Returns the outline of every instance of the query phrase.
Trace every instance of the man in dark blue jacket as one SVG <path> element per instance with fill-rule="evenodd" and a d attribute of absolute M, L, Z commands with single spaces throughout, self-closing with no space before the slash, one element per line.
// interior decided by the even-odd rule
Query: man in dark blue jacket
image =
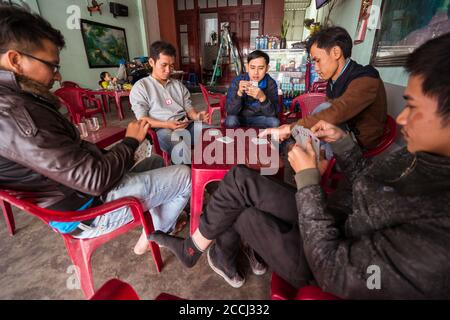
<path fill-rule="evenodd" d="M 234 128 L 244 126 L 263 128 L 273 128 L 279 126 L 278 111 L 278 88 L 276 82 L 268 74 L 270 58 L 267 54 L 258 50 L 251 53 L 248 57 L 247 73 L 237 76 L 233 81 L 228 91 L 226 108 L 227 112 L 227 117 L 225 122 L 226 128 Z"/>

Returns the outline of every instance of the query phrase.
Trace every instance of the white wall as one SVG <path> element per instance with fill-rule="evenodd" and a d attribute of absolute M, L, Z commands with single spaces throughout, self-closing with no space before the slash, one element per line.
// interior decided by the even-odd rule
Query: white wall
<path fill-rule="evenodd" d="M 129 53 L 131 59 L 138 56 L 146 55 L 147 52 L 144 46 L 142 30 L 142 15 L 139 3 L 141 0 L 113 0 L 129 7 L 129 17 L 120 17 L 114 18 L 109 9 L 109 1 L 98 1 L 104 3 L 103 8 L 103 14 L 93 13 L 92 18 L 87 10 L 86 0 L 37 0 L 39 5 L 41 16 L 50 22 L 52 26 L 60 30 L 63 34 L 66 40 L 66 47 L 61 53 L 61 63 L 62 67 L 61 72 L 63 80 L 74 81 L 84 87 L 93 88 L 98 88 L 99 74 L 103 71 L 107 71 L 114 75 L 117 73 L 118 68 L 90 69 L 88 64 L 81 32 L 81 30 L 70 30 L 67 25 L 67 21 L 70 15 L 66 13 L 69 6 L 76 5 L 81 8 L 81 18 L 92 21 L 124 28 L 126 32 Z"/>

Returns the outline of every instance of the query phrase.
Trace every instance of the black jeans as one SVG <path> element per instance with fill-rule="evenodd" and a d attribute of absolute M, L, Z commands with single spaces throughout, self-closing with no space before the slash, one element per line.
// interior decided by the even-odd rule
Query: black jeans
<path fill-rule="evenodd" d="M 303 252 L 302 241 L 298 226 L 298 217 L 295 197 L 296 189 L 291 186 L 264 176 L 243 166 L 237 166 L 231 170 L 220 184 L 217 190 L 210 199 L 205 213 L 201 218 L 199 229 L 203 236 L 211 240 L 215 239 L 217 256 L 220 263 L 229 270 L 236 270 L 237 258 L 239 253 L 241 240 L 249 244 L 277 274 L 294 286 L 299 287 L 309 284 L 313 277 Z"/>

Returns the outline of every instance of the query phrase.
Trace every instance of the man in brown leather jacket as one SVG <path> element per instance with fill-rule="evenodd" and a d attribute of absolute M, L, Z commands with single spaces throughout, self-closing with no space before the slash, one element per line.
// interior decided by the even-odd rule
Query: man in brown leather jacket
<path fill-rule="evenodd" d="M 151 212 L 155 228 L 167 231 L 172 229 L 190 197 L 190 171 L 188 167 L 178 166 L 163 169 L 159 159 L 151 158 L 136 172 L 129 172 L 134 164 L 134 152 L 145 138 L 148 128 L 146 122 L 134 121 L 128 126 L 125 139 L 108 151 L 101 150 L 91 143 L 81 140 L 77 130 L 58 110 L 60 106 L 59 101 L 49 92 L 55 81 L 60 81 L 59 52 L 66 45 L 62 34 L 39 16 L 14 7 L 0 5 L 0 188 L 14 191 L 16 196 L 25 199 L 32 198 L 39 206 L 60 211 L 71 211 L 80 210 L 127 196 L 134 196 L 142 200 L 143 206 Z M 52 227 L 63 233 L 69 233 L 78 238 L 90 238 L 109 232 L 131 221 L 133 217 L 127 207 L 88 221 L 69 223 L 51 223 Z M 144 234 L 134 250 L 140 252 L 145 251 L 148 244 Z"/>

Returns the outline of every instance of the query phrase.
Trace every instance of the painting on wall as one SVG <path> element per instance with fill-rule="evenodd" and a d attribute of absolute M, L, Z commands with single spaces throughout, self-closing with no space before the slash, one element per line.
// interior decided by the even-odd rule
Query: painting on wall
<path fill-rule="evenodd" d="M 18 6 L 23 8 L 30 12 L 40 14 L 39 6 L 38 5 L 37 0 L 0 0 L 0 5 L 7 5 Z"/>
<path fill-rule="evenodd" d="M 381 26 L 376 35 L 372 57 L 372 64 L 379 67 L 394 66 L 402 66 L 405 64 L 408 54 L 412 53 L 415 49 L 427 41 L 446 33 L 450 32 L 450 0 L 431 0 L 427 1 L 415 0 L 384 0 L 382 6 Z"/>
<path fill-rule="evenodd" d="M 113 26 L 98 23 L 82 19 L 81 22 L 81 30 L 85 47 L 87 57 L 90 68 L 99 68 L 118 67 L 120 59 L 121 60 L 129 61 L 129 54 L 125 29 Z"/>

